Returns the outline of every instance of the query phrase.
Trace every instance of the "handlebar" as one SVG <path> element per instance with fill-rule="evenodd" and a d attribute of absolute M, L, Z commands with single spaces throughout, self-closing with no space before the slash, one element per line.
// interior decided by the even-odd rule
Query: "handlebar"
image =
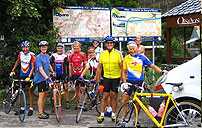
<path fill-rule="evenodd" d="M 14 79 L 11 81 L 18 82 L 34 82 L 31 80 L 28 81 L 19 79 Z"/>
<path fill-rule="evenodd" d="M 83 82 L 85 85 L 96 84 L 96 82 L 91 80 L 83 79 L 77 79 L 78 82 Z"/>
<path fill-rule="evenodd" d="M 150 88 L 146 85 L 145 84 L 143 81 L 142 86 L 138 86 L 137 84 L 127 83 L 129 82 L 125 83 L 122 83 L 121 86 L 121 91 L 123 92 L 127 91 L 130 87 L 136 87 L 134 88 L 138 89 L 142 91 L 147 90 L 151 91 L 151 89 L 148 89 Z"/>

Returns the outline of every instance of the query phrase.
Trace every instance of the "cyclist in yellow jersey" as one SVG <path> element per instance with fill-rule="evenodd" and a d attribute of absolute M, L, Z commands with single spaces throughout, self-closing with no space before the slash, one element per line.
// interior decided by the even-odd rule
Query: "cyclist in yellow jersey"
<path fill-rule="evenodd" d="M 101 104 L 101 112 L 100 116 L 97 117 L 97 121 L 98 123 L 102 123 L 104 120 L 104 115 L 105 109 L 108 104 L 107 105 L 109 96 L 110 98 L 110 100 L 112 109 L 112 113 L 111 117 L 112 121 L 115 121 L 116 117 L 115 114 L 117 105 L 117 101 L 118 87 L 120 82 L 122 67 L 122 56 L 120 52 L 118 50 L 114 49 L 114 44 L 113 37 L 109 36 L 108 35 L 105 39 L 106 45 L 107 50 L 103 51 L 100 55 L 99 63 L 96 75 L 96 80 L 99 81 L 100 79 L 102 68 L 104 73 L 103 77 L 103 81 L 104 89 L 103 98 Z"/>
<path fill-rule="evenodd" d="M 159 73 L 163 73 L 168 71 L 162 70 L 157 66 L 152 63 L 144 54 L 140 54 L 138 51 L 138 49 L 137 44 L 133 41 L 129 41 L 131 42 L 128 42 L 127 46 L 129 53 L 124 59 L 123 62 L 122 78 L 124 83 L 128 82 L 135 85 L 142 86 L 142 84 L 144 80 L 144 67 L 148 67 L 152 68 L 155 72 Z M 127 103 L 129 101 L 129 97 L 133 94 L 132 93 L 136 91 L 136 88 L 133 86 L 132 86 L 123 94 L 122 99 L 123 104 Z M 138 109 L 139 111 L 139 107 L 137 104 Z"/>

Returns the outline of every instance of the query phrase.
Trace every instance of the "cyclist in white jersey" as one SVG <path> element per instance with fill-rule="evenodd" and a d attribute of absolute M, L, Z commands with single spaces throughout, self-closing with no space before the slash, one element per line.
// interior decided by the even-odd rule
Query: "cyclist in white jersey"
<path fill-rule="evenodd" d="M 63 49 L 64 47 L 62 43 L 58 43 L 56 49 L 57 50 L 56 53 L 53 53 L 50 58 L 50 62 L 54 71 L 55 71 L 56 75 L 56 79 L 59 80 L 64 80 L 65 82 L 65 88 L 64 86 L 65 91 L 64 95 L 66 102 L 66 108 L 69 109 L 69 104 L 68 89 L 67 84 L 68 68 L 68 60 L 67 55 L 63 53 L 64 50 Z"/>

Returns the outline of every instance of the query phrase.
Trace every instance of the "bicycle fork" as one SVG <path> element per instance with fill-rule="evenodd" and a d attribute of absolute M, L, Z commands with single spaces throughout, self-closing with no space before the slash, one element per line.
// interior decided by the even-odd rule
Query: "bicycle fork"
<path fill-rule="evenodd" d="M 176 102 L 176 101 L 172 99 L 170 100 L 173 100 L 173 103 L 175 107 L 179 113 L 180 117 L 182 118 L 185 123 L 185 126 L 190 126 L 188 121 L 185 119 L 184 114 L 184 113 L 179 110 L 179 106 Z M 184 126 L 184 124 L 181 125 Z"/>

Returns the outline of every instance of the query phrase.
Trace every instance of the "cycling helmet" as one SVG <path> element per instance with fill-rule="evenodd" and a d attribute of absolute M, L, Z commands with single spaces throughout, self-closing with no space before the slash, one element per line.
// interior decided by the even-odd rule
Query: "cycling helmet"
<path fill-rule="evenodd" d="M 110 41 L 112 41 L 113 43 L 114 40 L 112 36 L 110 34 L 108 37 L 107 35 L 104 39 L 105 42 Z"/>
<path fill-rule="evenodd" d="M 48 42 L 46 41 L 40 41 L 39 44 L 39 46 L 47 46 L 48 44 Z"/>
<path fill-rule="evenodd" d="M 64 47 L 62 43 L 58 43 L 57 46 L 58 47 Z"/>
<path fill-rule="evenodd" d="M 25 40 L 26 41 L 22 41 L 21 43 L 21 47 L 23 47 L 21 48 L 28 47 L 30 46 L 30 42 Z"/>
<path fill-rule="evenodd" d="M 137 45 L 134 41 L 130 41 L 127 43 L 127 47 L 130 46 L 137 47 Z"/>

